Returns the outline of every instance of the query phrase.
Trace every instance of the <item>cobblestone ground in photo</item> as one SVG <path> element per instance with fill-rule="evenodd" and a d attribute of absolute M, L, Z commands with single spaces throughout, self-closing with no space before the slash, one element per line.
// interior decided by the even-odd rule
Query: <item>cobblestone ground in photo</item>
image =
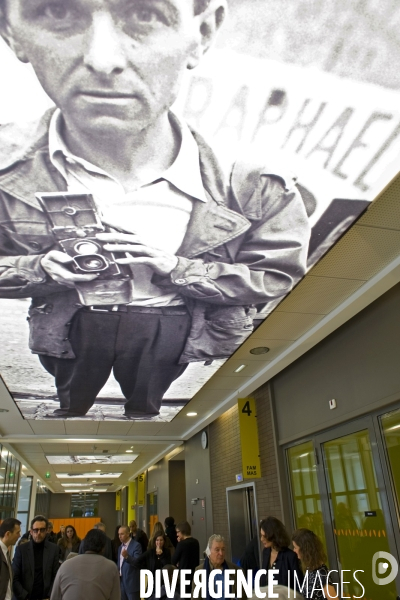
<path fill-rule="evenodd" d="M 58 403 L 51 400 L 45 400 L 38 398 L 33 397 L 15 401 L 24 418 L 28 420 L 51 420 L 46 416 L 52 413 L 58 407 Z M 71 418 L 67 421 L 79 420 L 102 421 L 125 421 L 130 420 L 135 421 L 132 419 L 128 419 L 123 415 L 124 409 L 123 403 L 113 404 L 103 404 L 99 400 L 89 411 L 84 417 Z M 150 419 L 145 422 L 170 422 L 182 409 L 187 404 L 183 401 L 181 405 L 166 406 L 162 406 L 159 415 Z M 63 420 L 60 416 L 60 420 Z"/>

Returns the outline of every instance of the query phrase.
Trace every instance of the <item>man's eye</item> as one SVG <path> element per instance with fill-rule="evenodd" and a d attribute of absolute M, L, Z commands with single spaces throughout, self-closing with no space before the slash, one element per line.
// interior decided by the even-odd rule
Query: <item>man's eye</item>
<path fill-rule="evenodd" d="M 130 10 L 130 16 L 131 20 L 139 25 L 156 25 L 163 24 L 168 25 L 168 20 L 166 16 L 161 11 L 154 8 L 149 7 L 145 6 L 132 6 Z"/>
<path fill-rule="evenodd" d="M 53 3 L 55 4 L 50 4 L 45 7 L 43 12 L 45 16 L 49 17 L 55 20 L 64 20 L 68 17 L 70 13 L 68 7 L 64 5 L 57 3 Z"/>

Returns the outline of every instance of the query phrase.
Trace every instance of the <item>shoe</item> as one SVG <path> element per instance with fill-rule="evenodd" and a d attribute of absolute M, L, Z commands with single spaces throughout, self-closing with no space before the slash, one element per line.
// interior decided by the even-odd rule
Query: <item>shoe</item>
<path fill-rule="evenodd" d="M 64 420 L 62 419 L 85 417 L 88 415 L 85 413 L 81 414 L 65 412 L 58 412 L 56 411 L 52 413 L 46 413 L 45 416 L 46 418 Z"/>
<path fill-rule="evenodd" d="M 154 417 L 158 417 L 159 413 L 154 414 L 134 413 L 124 413 L 124 417 L 131 420 L 151 421 Z"/>

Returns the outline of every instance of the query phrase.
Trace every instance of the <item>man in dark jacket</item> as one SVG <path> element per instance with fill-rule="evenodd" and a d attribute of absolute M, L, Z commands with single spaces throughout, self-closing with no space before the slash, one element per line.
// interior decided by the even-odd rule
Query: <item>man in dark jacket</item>
<path fill-rule="evenodd" d="M 1 34 L 23 62 L 31 63 L 44 89 L 58 107 L 40 122 L 26 128 L 2 126 L 0 133 L 0 255 L 0 293 L 4 298 L 33 297 L 30 312 L 30 347 L 47 371 L 54 376 L 61 407 L 48 417 L 66 418 L 86 415 L 112 370 L 126 399 L 124 415 L 130 419 L 148 419 L 158 415 L 164 394 L 190 363 L 229 357 L 253 331 L 254 305 L 283 298 L 305 273 L 309 227 L 303 202 L 292 181 L 268 169 L 247 180 L 251 188 L 239 193 L 240 185 L 228 187 L 210 147 L 170 110 L 177 97 L 184 72 L 195 67 L 212 42 L 224 18 L 226 0 L 152 0 L 126 3 L 89 0 L 45 5 L 43 15 L 24 0 L 2 3 L 5 18 L 0 19 Z M 64 192 L 59 209 L 67 220 L 77 213 L 76 197 L 65 196 L 66 190 L 75 194 L 92 194 L 104 231 L 92 234 L 105 251 L 118 253 L 114 264 L 129 270 L 129 279 L 102 279 L 98 272 L 83 273 L 58 242 L 59 226 L 52 231 L 34 193 Z M 81 241 L 89 233 L 77 224 L 73 237 Z"/>
<path fill-rule="evenodd" d="M 193 575 L 196 568 L 200 562 L 200 546 L 198 540 L 191 536 L 191 525 L 187 521 L 176 524 L 176 530 L 178 542 L 172 557 L 171 563 L 179 568 L 179 570 L 191 570 L 191 575 L 188 579 L 192 582 Z M 191 584 L 188 584 L 186 592 L 190 591 Z"/>
<path fill-rule="evenodd" d="M 19 537 L 21 530 L 20 526 L 21 522 L 14 518 L 6 518 L 0 525 L 0 600 L 11 600 L 13 579 L 10 554 L 11 547 L 15 544 Z"/>
<path fill-rule="evenodd" d="M 148 538 L 146 534 L 142 529 L 138 528 L 135 520 L 131 520 L 129 523 L 130 535 L 131 538 L 136 541 L 141 545 L 143 554 L 147 550 L 149 542 Z"/>
<path fill-rule="evenodd" d="M 119 536 L 121 544 L 118 550 L 118 558 L 117 565 L 120 574 L 121 592 L 121 600 L 140 600 L 140 581 L 139 572 L 135 567 L 137 559 L 141 556 L 142 552 L 141 545 L 130 537 L 129 527 L 123 526 L 119 528 Z"/>
<path fill-rule="evenodd" d="M 44 600 L 50 598 L 52 587 L 59 565 L 59 548 L 54 544 L 50 542 L 46 539 L 48 525 L 48 521 L 45 517 L 38 515 L 32 520 L 30 530 L 31 536 L 31 540 L 27 543 L 17 546 L 12 564 L 13 572 L 13 582 L 14 600 Z"/>

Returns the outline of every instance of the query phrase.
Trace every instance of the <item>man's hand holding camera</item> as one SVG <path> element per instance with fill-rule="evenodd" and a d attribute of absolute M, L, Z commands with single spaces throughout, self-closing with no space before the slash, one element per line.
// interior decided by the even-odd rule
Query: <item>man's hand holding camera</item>
<path fill-rule="evenodd" d="M 133 234 L 111 233 L 101 233 L 96 236 L 100 241 L 105 242 L 104 249 L 114 253 L 125 253 L 127 258 L 120 258 L 115 260 L 120 264 L 139 265 L 144 265 L 149 266 L 156 274 L 164 276 L 169 275 L 177 265 L 178 259 L 176 256 L 148 246 L 142 242 L 138 235 Z"/>
<path fill-rule="evenodd" d="M 55 250 L 49 252 L 42 258 L 41 263 L 42 267 L 53 280 L 62 285 L 74 288 L 76 283 L 79 283 L 93 281 L 98 277 L 98 273 L 90 274 L 77 274 L 69 268 L 73 262 L 73 258 L 68 255 L 64 252 Z"/>
<path fill-rule="evenodd" d="M 110 233 L 101 233 L 96 236 L 98 240 L 102 242 L 105 250 L 115 253 L 124 253 L 126 258 L 117 258 L 116 262 L 120 264 L 139 265 L 144 265 L 148 266 L 156 273 L 163 276 L 169 275 L 176 266 L 178 261 L 176 256 L 148 246 L 142 242 L 138 236 L 134 234 Z M 73 261 L 72 257 L 62 251 L 52 250 L 43 257 L 41 261 L 42 267 L 54 281 L 68 287 L 74 287 L 78 283 L 93 281 L 98 277 L 98 273 L 82 274 L 73 272 L 70 265 Z"/>

